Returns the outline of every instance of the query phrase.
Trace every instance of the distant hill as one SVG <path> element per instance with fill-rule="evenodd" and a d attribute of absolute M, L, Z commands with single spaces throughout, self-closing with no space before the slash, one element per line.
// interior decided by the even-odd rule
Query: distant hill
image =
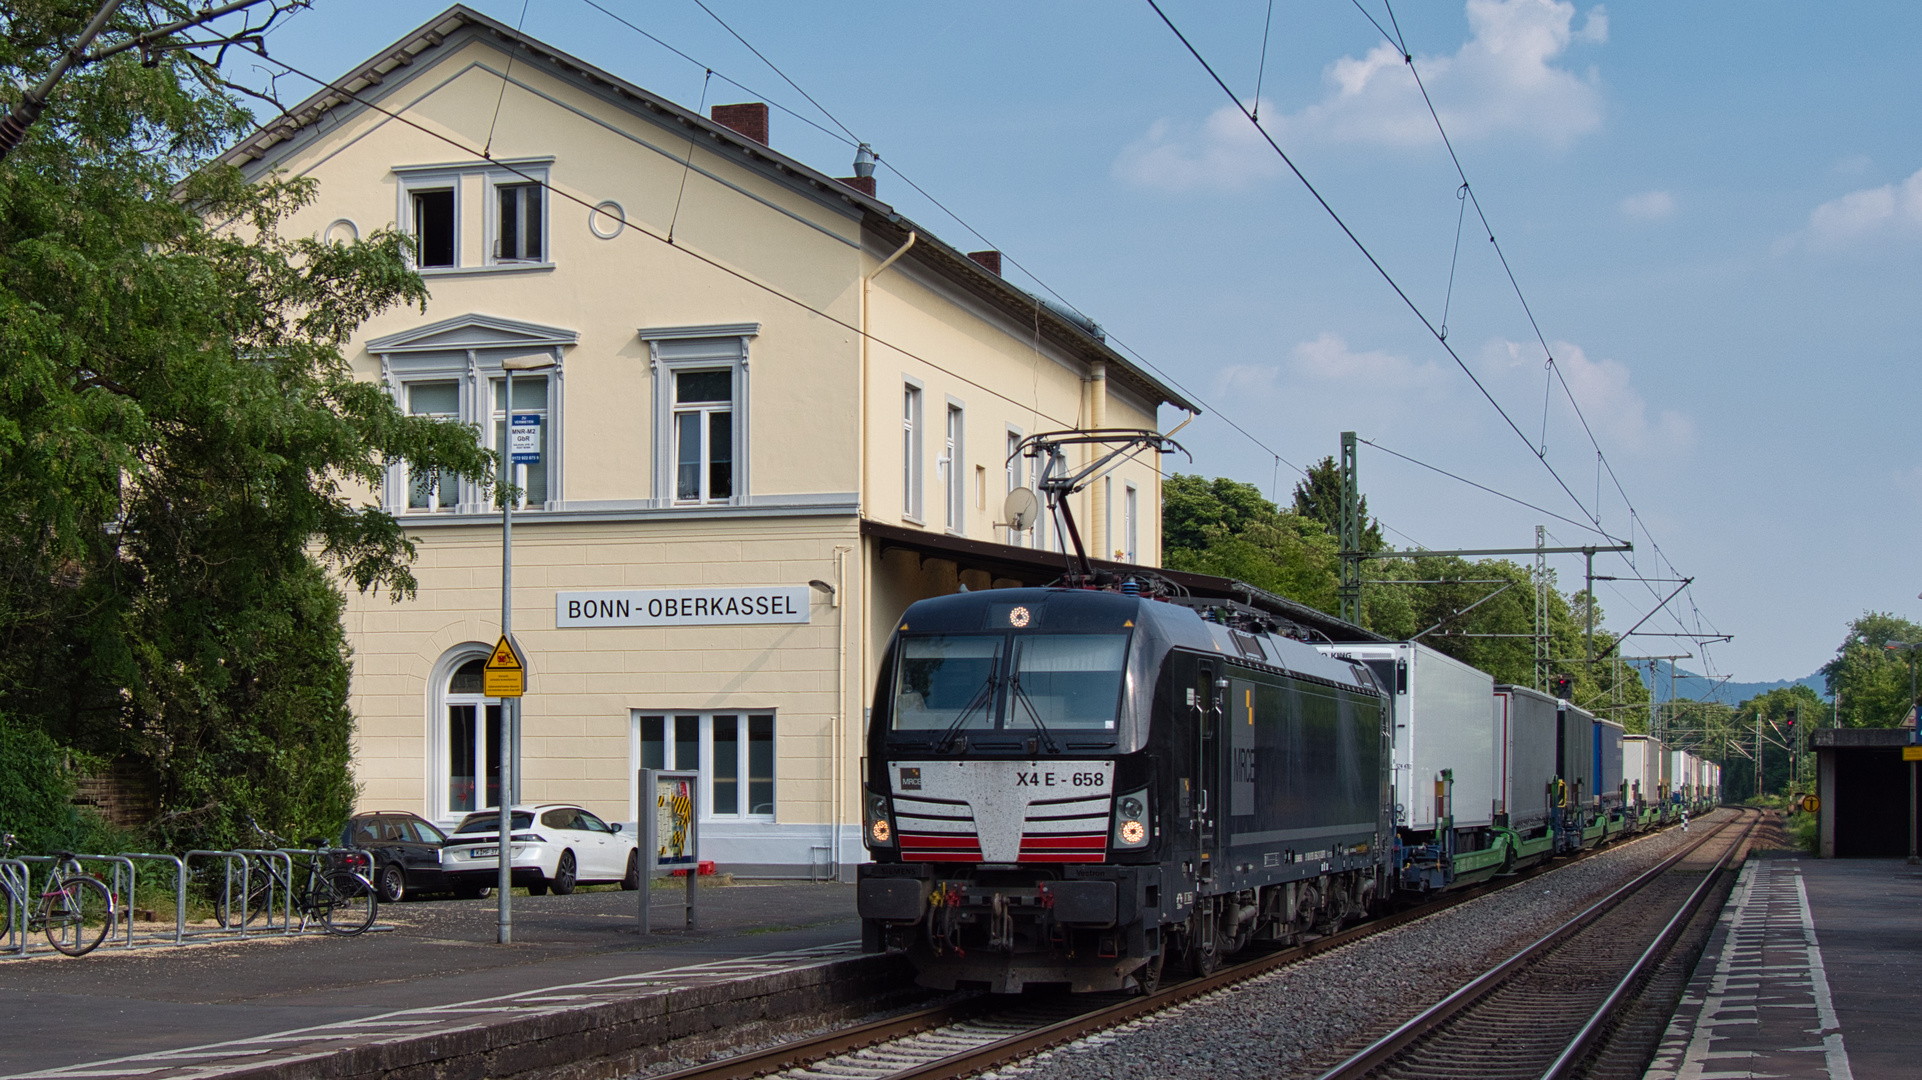
<path fill-rule="evenodd" d="M 1678 700 L 1709 700 L 1734 705 L 1763 693 L 1796 685 L 1807 685 L 1826 700 L 1827 694 L 1824 678 L 1819 671 L 1801 679 L 1769 682 L 1722 682 L 1676 667 L 1674 671 L 1674 698 Z M 1650 684 L 1658 701 L 1670 700 L 1670 663 L 1655 660 L 1648 665 L 1635 665 L 1642 670 L 1644 682 Z M 1654 677 L 1650 673 L 1650 667 L 1655 668 Z"/>

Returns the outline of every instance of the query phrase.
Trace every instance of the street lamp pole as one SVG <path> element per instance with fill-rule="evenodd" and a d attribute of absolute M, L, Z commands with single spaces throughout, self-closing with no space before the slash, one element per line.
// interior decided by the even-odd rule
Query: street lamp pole
<path fill-rule="evenodd" d="M 1918 854 L 1918 765 L 1922 764 L 1910 759 L 1909 763 L 1909 845 L 1908 864 L 1913 865 L 1922 865 L 1922 854 Z M 1914 726 L 1911 731 L 1910 744 L 1918 742 L 1918 734 L 1922 734 L 1922 717 L 1917 716 L 1917 685 L 1916 650 L 1922 643 L 1890 641 L 1885 644 L 1886 649 L 1901 649 L 1907 651 L 1911 678 L 1911 693 L 1909 701 L 1909 719 Z"/>
<path fill-rule="evenodd" d="M 519 696 L 501 698 L 499 726 L 498 797 L 499 802 L 497 900 L 498 922 L 497 943 L 512 944 L 511 878 L 512 874 L 512 813 L 518 775 L 521 708 Z M 507 491 L 514 477 L 514 468 L 506 437 L 497 449 L 502 455 L 500 481 L 497 487 L 502 505 L 502 543 L 501 636 L 512 643 L 512 542 L 511 535 L 513 500 Z M 509 439 L 513 428 L 513 383 L 515 371 L 540 371 L 556 366 L 552 357 L 530 356 L 506 359 L 502 364 L 504 379 L 502 410 Z"/>

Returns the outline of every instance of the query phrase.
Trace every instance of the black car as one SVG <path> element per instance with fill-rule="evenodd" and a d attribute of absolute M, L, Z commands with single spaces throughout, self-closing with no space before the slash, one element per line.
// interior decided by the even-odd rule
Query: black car
<path fill-rule="evenodd" d="M 482 891 L 457 888 L 449 882 L 442 869 L 441 847 L 447 837 L 439 828 L 415 814 L 404 812 L 371 812 L 354 815 L 347 821 L 342 834 L 342 846 L 369 850 L 374 860 L 370 873 L 382 901 L 390 903 L 425 893 L 451 891 L 463 896 L 480 896 Z"/>

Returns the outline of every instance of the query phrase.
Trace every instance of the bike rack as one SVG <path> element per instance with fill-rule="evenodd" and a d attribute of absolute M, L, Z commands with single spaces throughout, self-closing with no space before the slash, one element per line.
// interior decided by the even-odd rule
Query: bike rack
<path fill-rule="evenodd" d="M 115 944 L 122 949 L 192 944 L 200 940 L 276 934 L 294 936 L 307 931 L 307 917 L 295 921 L 296 894 L 301 887 L 295 876 L 295 859 L 323 860 L 358 854 L 366 867 L 373 866 L 372 852 L 365 848 L 191 850 L 179 856 L 154 853 L 124 853 L 116 855 L 74 854 L 74 862 L 110 864 L 111 881 L 103 879 L 117 908 L 102 947 Z M 25 958 L 31 954 L 27 925 L 33 905 L 33 864 L 53 865 L 53 856 L 23 855 L 0 859 L 0 901 L 9 917 L 9 931 L 0 937 L 0 960 Z M 138 861 L 171 864 L 174 881 L 174 919 L 171 933 L 164 929 L 136 938 L 132 911 L 139 875 Z M 211 898 L 218 905 L 224 897 L 232 925 L 187 929 L 187 903 L 193 860 L 219 860 L 221 871 Z M 269 877 L 266 893 L 266 921 L 250 933 L 245 921 L 246 901 L 259 862 L 272 863 L 281 874 Z M 370 932 L 391 931 L 392 925 L 368 927 Z"/>
<path fill-rule="evenodd" d="M 295 884 L 291 849 L 235 849 L 235 853 L 242 856 L 279 864 L 284 873 L 278 877 L 272 874 L 267 875 L 262 932 L 272 932 L 274 928 L 275 900 L 278 892 L 282 916 L 280 929 L 283 934 L 297 934 L 304 928 L 305 918 L 303 914 L 301 927 L 295 928 L 293 921 Z M 243 886 L 243 897 L 251 895 L 251 889 Z M 246 913 L 243 908 L 241 919 L 244 934 Z M 248 884 L 244 873 L 243 878 L 244 886 Z"/>
<path fill-rule="evenodd" d="M 213 898 L 217 906 L 224 899 L 229 912 L 244 908 L 247 891 L 248 860 L 240 852 L 208 849 L 195 849 L 186 852 L 180 859 L 184 872 L 195 858 L 221 859 L 224 871 L 220 895 Z M 219 926 L 182 933 L 183 938 L 216 937 L 237 934 L 244 936 L 244 921 L 238 926 Z M 234 871 L 236 863 L 240 866 L 240 889 L 237 899 L 234 892 Z"/>
<path fill-rule="evenodd" d="M 123 853 L 121 858 L 131 861 L 151 861 L 171 864 L 174 870 L 175 891 L 175 916 L 171 944 L 176 945 L 183 944 L 186 919 L 187 889 L 188 876 L 185 861 L 178 856 L 149 853 Z M 130 902 L 127 911 L 127 919 L 130 935 L 133 922 L 133 910 Z M 130 901 L 133 888 L 130 880 L 129 889 Z M 163 931 L 155 936 L 165 936 Z M 161 944 L 164 942 L 154 942 L 150 944 Z"/>
<path fill-rule="evenodd" d="M 105 862 L 113 867 L 111 880 L 107 882 L 111 904 L 115 905 L 110 912 L 108 933 L 101 943 L 102 947 L 118 944 L 122 948 L 133 948 L 132 905 L 135 882 L 135 869 L 131 859 L 123 855 L 92 855 L 75 853 L 71 860 L 77 864 L 85 862 Z"/>
<path fill-rule="evenodd" d="M 0 883 L 4 883 L 6 895 L 0 899 L 8 904 L 9 932 L 4 941 L 0 941 L 0 951 L 19 957 L 27 956 L 27 940 L 26 925 L 28 908 L 27 899 L 30 894 L 30 870 L 21 858 L 0 859 Z"/>

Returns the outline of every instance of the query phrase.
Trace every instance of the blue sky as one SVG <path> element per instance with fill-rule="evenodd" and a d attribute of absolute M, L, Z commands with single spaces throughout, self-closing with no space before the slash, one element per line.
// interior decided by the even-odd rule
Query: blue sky
<path fill-rule="evenodd" d="M 1349 0 L 1275 0 L 1261 64 L 1268 0 L 1166 0 L 1164 8 L 1245 103 L 1258 99 L 1264 125 L 1433 323 L 1447 303 L 1448 342 L 1516 422 L 1518 437 L 1144 2 L 707 4 L 882 157 L 880 196 L 959 247 L 998 247 L 1211 408 L 1182 434 L 1199 470 L 1287 493 L 1298 467 L 1336 451 L 1342 429 L 1555 512 L 1635 540 L 1634 562 L 1598 558 L 1598 574 L 1697 580 L 1645 630 L 1732 633 L 1734 641 L 1706 647 L 1675 637 L 1635 638 L 1630 654 L 1695 653 L 1681 665 L 1750 681 L 1802 677 L 1830 657 L 1850 618 L 1870 608 L 1922 619 L 1922 573 L 1898 568 L 1922 519 L 1922 470 L 1911 436 L 1922 279 L 1922 72 L 1906 53 L 1922 28 L 1922 9 L 1902 4 L 1435 2 L 1397 6 L 1398 24 L 1557 366 L 1558 378 L 1471 208 L 1457 245 L 1460 182 L 1405 65 Z M 774 146 L 839 175 L 853 159 L 838 127 L 691 0 L 597 0 L 601 5 L 701 61 L 691 65 L 579 0 L 531 0 L 526 32 L 692 107 L 712 66 L 708 104 L 755 99 L 729 77 L 833 131 L 775 112 Z M 1528 547 L 1539 522 L 1563 545 L 1593 542 L 1595 532 L 1491 496 L 1364 445 L 1362 486 L 1396 542 L 1436 547 Z M 443 4 L 319 0 L 268 39 L 274 56 L 334 77 L 439 11 Z M 1611 627 L 1625 631 L 1673 585 L 1619 581 L 1597 587 Z M 981 232 L 981 240 L 891 172 L 896 168 Z M 473 4 L 509 24 L 522 21 L 521 3 Z M 1564 584 L 1579 587 L 1579 556 L 1556 560 Z M 1614 473 L 1603 473 L 1564 382 Z M 1536 458 L 1541 447 L 1574 499 Z M 283 76 L 290 100 L 310 89 Z M 1361 1 L 1386 26 L 1382 0 Z"/>

